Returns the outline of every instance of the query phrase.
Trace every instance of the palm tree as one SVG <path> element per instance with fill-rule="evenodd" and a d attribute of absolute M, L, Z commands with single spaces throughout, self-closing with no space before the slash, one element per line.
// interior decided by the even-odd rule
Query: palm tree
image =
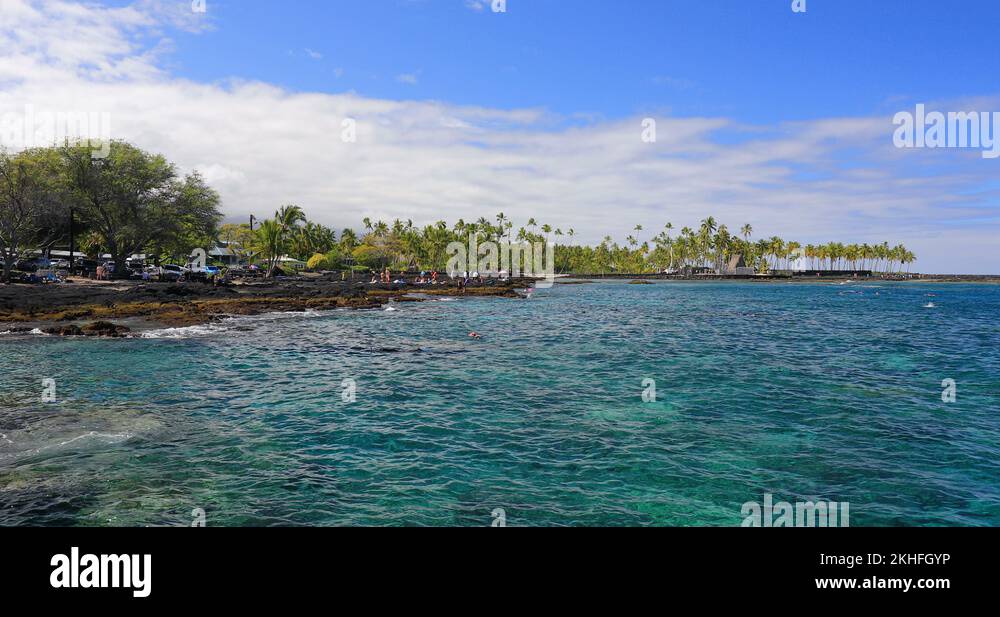
<path fill-rule="evenodd" d="M 286 233 L 299 222 L 306 222 L 306 218 L 304 212 L 301 207 L 294 205 L 287 205 L 280 208 L 275 214 L 275 220 Z"/>
<path fill-rule="evenodd" d="M 561 238 L 563 234 L 561 228 L 556 228 L 555 235 L 556 233 L 556 244 L 555 248 L 559 249 L 559 242 L 558 238 Z"/>
<path fill-rule="evenodd" d="M 716 220 L 711 215 L 707 218 L 702 220 L 698 236 L 698 242 L 700 249 L 701 262 L 704 267 L 706 265 L 709 257 L 709 250 L 712 244 L 712 237 L 718 228 Z"/>
<path fill-rule="evenodd" d="M 265 259 L 267 266 L 267 277 L 273 277 L 279 261 L 284 256 L 286 248 L 285 234 L 280 221 L 268 219 L 262 222 L 256 232 L 257 236 L 257 249 L 261 257 Z"/>
<path fill-rule="evenodd" d="M 298 223 L 307 221 L 301 207 L 293 205 L 286 205 L 276 211 L 274 219 L 261 223 L 258 239 L 259 250 L 263 253 L 268 262 L 268 277 L 273 275 L 279 261 L 289 249 L 289 242 Z M 266 228 L 264 223 L 271 223 Z M 276 255 L 274 251 L 280 251 Z"/>
<path fill-rule="evenodd" d="M 810 266 L 810 270 L 815 270 L 815 260 L 817 251 L 815 246 L 811 244 L 807 244 L 805 248 L 805 255 L 809 262 Z"/>
<path fill-rule="evenodd" d="M 647 241 L 642 240 L 643 225 L 637 225 L 621 246 L 608 236 L 597 246 L 579 246 L 575 240 L 577 233 L 572 227 L 565 232 L 548 224 L 541 225 L 533 218 L 516 232 L 517 241 L 554 243 L 557 271 L 593 274 L 611 271 L 637 274 L 698 265 L 713 266 L 719 272 L 733 255 L 740 254 L 761 273 L 789 267 L 793 258 L 802 257 L 808 260 L 810 270 L 871 270 L 890 276 L 906 274 L 917 257 L 902 244 L 845 244 L 837 242 L 804 245 L 775 236 L 752 241 L 753 227 L 747 223 L 740 228 L 740 237 L 730 233 L 727 227 L 708 215 L 697 228 L 683 227 L 676 239 L 672 237 L 673 224 L 667 222 L 660 233 Z M 337 249 L 348 261 L 359 246 L 366 246 L 366 258 L 374 263 L 418 265 L 425 269 L 443 269 L 447 260 L 447 244 L 470 232 L 488 240 L 512 239 L 514 225 L 502 211 L 493 220 L 483 216 L 471 225 L 460 219 L 451 230 L 444 220 L 422 228 L 415 227 L 412 220 L 387 222 L 364 219 L 366 233 L 363 237 L 348 228 L 338 234 L 322 225 L 308 221 L 299 206 L 287 205 L 277 210 L 273 219 L 263 222 L 246 244 L 258 250 L 269 275 L 273 276 L 285 255 L 303 258 Z M 569 244 L 559 243 L 568 234 Z"/>
<path fill-rule="evenodd" d="M 789 260 L 793 257 L 797 259 L 801 254 L 802 246 L 799 242 L 795 241 L 789 241 L 786 245 L 786 268 L 790 270 L 790 265 Z"/>
<path fill-rule="evenodd" d="M 491 237 L 493 228 L 489 220 L 485 217 L 480 217 L 476 222 L 476 229 L 484 235 L 484 239 L 488 241 Z"/>
<path fill-rule="evenodd" d="M 358 244 L 358 238 L 356 233 L 352 229 L 346 228 L 341 233 L 340 244 L 342 251 L 349 254 Z"/>

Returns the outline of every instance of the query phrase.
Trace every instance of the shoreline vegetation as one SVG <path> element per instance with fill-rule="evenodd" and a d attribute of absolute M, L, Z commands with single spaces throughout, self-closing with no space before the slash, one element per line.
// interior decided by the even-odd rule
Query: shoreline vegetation
<path fill-rule="evenodd" d="M 258 266 L 269 278 L 280 274 L 286 262 L 302 263 L 312 271 L 349 269 L 357 271 L 448 272 L 452 245 L 466 243 L 553 246 L 554 264 L 546 264 L 555 274 L 656 274 L 661 273 L 766 275 L 801 271 L 839 273 L 852 272 L 904 277 L 917 257 L 902 244 L 805 244 L 776 236 L 755 240 L 753 225 L 746 223 L 735 232 L 709 215 L 695 227 L 682 227 L 677 233 L 668 221 L 658 233 L 644 233 L 644 225 L 636 225 L 621 245 L 608 235 L 596 246 L 580 245 L 573 227 L 566 230 L 531 218 L 521 227 L 501 212 L 492 219 L 441 221 L 420 227 L 411 220 L 389 222 L 364 218 L 361 233 L 349 227 L 339 232 L 307 219 L 305 211 L 297 205 L 284 205 L 268 220 L 248 216 L 249 223 L 222 224 L 221 197 L 196 171 L 183 177 L 164 156 L 146 152 L 127 142 L 111 141 L 102 158 L 96 158 L 92 144 L 81 143 L 25 150 L 13 155 L 0 150 L 0 254 L 5 282 L 10 282 L 13 270 L 28 257 L 60 248 L 111 264 L 114 278 L 126 277 L 137 256 L 152 266 L 191 261 L 194 251 L 202 250 L 211 258 L 213 247 L 225 249 L 225 256 L 240 264 Z"/>
<path fill-rule="evenodd" d="M 460 219 L 453 226 L 442 220 L 420 228 L 411 221 L 374 221 L 365 217 L 361 233 L 349 228 L 337 231 L 309 220 L 301 206 L 285 205 L 266 221 L 249 216 L 249 223 L 223 224 L 219 195 L 196 172 L 183 177 L 162 155 L 151 154 L 123 141 L 112 141 L 103 158 L 95 158 L 92 145 L 79 143 L 0 154 L 0 258 L 5 286 L 0 287 L 0 332 L 21 332 L 27 325 L 45 324 L 44 334 L 128 336 L 131 328 L 109 320 L 134 320 L 171 326 L 198 325 L 228 316 L 317 309 L 378 308 L 389 302 L 418 301 L 434 294 L 518 298 L 534 283 L 516 263 L 496 272 L 456 271 L 451 246 L 468 242 L 552 247 L 553 262 L 544 267 L 560 279 L 632 279 L 633 285 L 652 284 L 652 280 L 753 280 L 768 281 L 852 279 L 924 280 L 997 280 L 993 277 L 932 277 L 908 273 L 917 256 L 900 244 L 802 244 L 776 237 L 753 240 L 753 227 L 746 223 L 736 235 L 710 215 L 696 228 L 684 227 L 675 235 L 670 222 L 656 235 L 642 241 L 643 225 L 636 225 L 622 246 L 607 235 L 598 246 L 580 246 L 574 228 L 564 229 L 530 219 L 518 228 L 504 213 L 470 222 Z M 69 267 L 57 273 L 51 259 L 55 250 L 70 255 Z M 165 264 L 181 274 L 178 278 L 165 277 Z M 44 268 L 48 278 L 28 274 Z M 203 261 L 198 269 L 193 260 L 200 251 Z M 288 268 L 305 270 L 288 277 Z"/>

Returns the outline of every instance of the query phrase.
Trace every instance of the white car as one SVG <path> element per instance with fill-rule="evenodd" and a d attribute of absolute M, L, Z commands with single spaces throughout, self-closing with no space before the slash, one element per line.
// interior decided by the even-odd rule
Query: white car
<path fill-rule="evenodd" d="M 157 274 L 161 280 L 170 280 L 175 281 L 183 276 L 188 275 L 191 271 L 186 267 L 175 265 L 164 265 L 159 268 Z"/>

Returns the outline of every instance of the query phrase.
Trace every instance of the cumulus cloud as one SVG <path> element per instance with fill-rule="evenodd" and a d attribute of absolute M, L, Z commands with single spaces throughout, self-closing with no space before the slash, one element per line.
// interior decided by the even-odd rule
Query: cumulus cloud
<path fill-rule="evenodd" d="M 734 229 L 749 221 L 758 236 L 776 234 L 806 242 L 904 242 L 921 256 L 918 266 L 927 271 L 1000 271 L 1000 264 L 990 248 L 995 242 L 1000 186 L 983 184 L 996 175 L 997 161 L 984 161 L 975 152 L 905 151 L 893 149 L 891 117 L 834 118 L 769 126 L 744 126 L 725 118 L 655 116 L 657 141 L 642 140 L 644 114 L 624 119 L 576 121 L 536 109 L 497 109 L 427 101 L 390 101 L 356 95 L 291 92 L 267 83 L 234 78 L 222 83 L 199 83 L 174 77 L 162 68 L 171 29 L 204 30 L 207 26 L 169 9 L 178 3 L 145 1 L 117 8 L 50 0 L 0 0 L 0 114 L 23 114 L 26 104 L 40 110 L 109 112 L 112 134 L 167 156 L 185 170 L 200 170 L 222 194 L 226 214 L 233 220 L 267 216 L 283 203 L 298 203 L 317 221 L 336 227 L 357 226 L 363 217 L 412 219 L 415 223 L 477 219 L 501 211 L 523 224 L 529 217 L 576 232 L 581 241 L 598 241 L 608 232 L 621 240 L 639 222 L 654 235 L 664 222 L 693 226 L 710 214 Z M 356 120 L 357 140 L 346 144 L 341 138 L 344 119 Z"/>

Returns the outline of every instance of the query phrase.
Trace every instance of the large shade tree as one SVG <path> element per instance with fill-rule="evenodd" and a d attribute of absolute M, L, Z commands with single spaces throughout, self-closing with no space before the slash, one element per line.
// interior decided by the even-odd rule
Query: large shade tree
<path fill-rule="evenodd" d="M 90 147 L 85 144 L 68 145 L 61 148 L 68 187 L 74 204 L 112 257 L 118 273 L 124 272 L 126 259 L 134 253 L 161 250 L 168 253 L 189 253 L 216 235 L 216 227 L 221 219 L 218 194 L 196 173 L 180 178 L 175 167 L 162 156 L 146 152 L 128 143 L 115 141 L 110 144 L 110 153 L 104 158 L 94 158 Z"/>
<path fill-rule="evenodd" d="M 52 150 L 32 149 L 13 155 L 0 151 L 0 257 L 3 263 L 3 283 L 10 284 L 14 264 L 35 249 L 46 247 L 64 234 L 67 218 L 66 200 L 59 181 L 59 161 Z"/>

